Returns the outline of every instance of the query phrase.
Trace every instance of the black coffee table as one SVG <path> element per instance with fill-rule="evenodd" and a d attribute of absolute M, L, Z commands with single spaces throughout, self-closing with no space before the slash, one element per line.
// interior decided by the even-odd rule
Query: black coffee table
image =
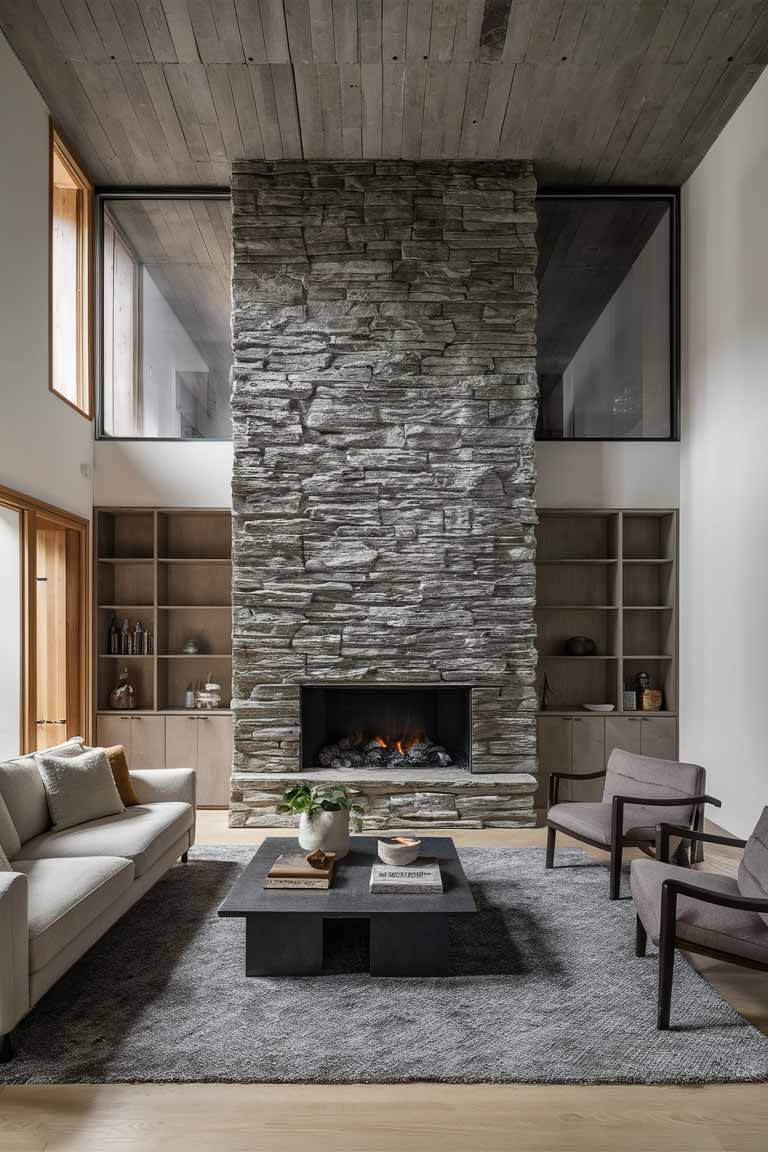
<path fill-rule="evenodd" d="M 449 967 L 448 926 L 450 917 L 474 914 L 477 908 L 452 840 L 448 837 L 429 837 L 422 840 L 421 856 L 438 858 L 445 890 L 439 895 L 397 894 L 372 894 L 368 891 L 371 867 L 377 857 L 377 837 L 354 836 L 350 853 L 336 865 L 331 890 L 263 889 L 263 879 L 279 854 L 297 850 L 296 838 L 267 837 L 219 909 L 219 916 L 246 918 L 246 975 L 251 976 L 319 975 L 323 965 L 323 921 L 330 919 L 367 919 L 370 925 L 370 973 L 383 976 L 446 975 Z"/>

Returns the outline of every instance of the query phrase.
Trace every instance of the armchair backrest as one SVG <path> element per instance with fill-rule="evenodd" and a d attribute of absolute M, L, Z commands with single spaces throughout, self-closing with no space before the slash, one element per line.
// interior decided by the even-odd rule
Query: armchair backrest
<path fill-rule="evenodd" d="M 608 762 L 603 797 L 604 802 L 611 803 L 615 795 L 631 796 L 646 799 L 657 799 L 704 795 L 706 779 L 705 770 L 698 765 L 643 756 L 614 748 Z M 668 808 L 661 806 L 654 809 L 653 823 L 690 823 L 693 813 L 692 805 L 672 805 Z"/>
<path fill-rule="evenodd" d="M 766 806 L 747 842 L 738 872 L 738 887 L 744 897 L 757 899 L 768 899 L 768 806 Z M 762 918 L 768 925 L 768 913 L 761 913 Z"/>

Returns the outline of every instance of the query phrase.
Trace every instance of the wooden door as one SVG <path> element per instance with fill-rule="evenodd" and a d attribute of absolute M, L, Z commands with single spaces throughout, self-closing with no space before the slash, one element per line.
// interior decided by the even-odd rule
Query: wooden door
<path fill-rule="evenodd" d="M 641 750 L 643 755 L 669 760 L 677 760 L 677 722 L 675 717 L 653 716 L 655 717 L 643 717 L 641 721 Z"/>
<path fill-rule="evenodd" d="M 68 728 L 67 571 L 67 550 L 66 529 L 39 521 L 36 533 L 36 715 L 36 749 L 41 750 L 63 742 L 69 734 Z"/>
<path fill-rule="evenodd" d="M 129 714 L 117 713 L 113 715 L 100 714 L 97 719 L 97 741 L 99 746 L 106 747 L 121 745 L 125 748 L 127 760 L 130 768 L 132 751 L 131 744 L 131 718 Z"/>
<path fill-rule="evenodd" d="M 571 771 L 571 721 L 568 717 L 548 716 L 539 716 L 537 724 L 538 734 L 539 783 L 536 798 L 536 807 L 545 811 L 548 806 L 549 774 L 554 771 Z"/>
<path fill-rule="evenodd" d="M 641 740 L 642 721 L 640 717 L 614 716 L 605 716 L 605 761 L 606 767 L 612 750 L 617 748 L 629 752 L 638 754 L 642 753 Z"/>
<path fill-rule="evenodd" d="M 166 716 L 165 721 L 165 766 L 169 768 L 187 768 L 196 769 L 198 756 L 198 718 L 190 714 L 180 716 Z"/>
<path fill-rule="evenodd" d="M 208 716 L 202 715 L 197 720 L 198 733 L 197 750 L 197 803 L 203 806 L 228 806 L 229 802 L 233 738 L 231 716 Z"/>
<path fill-rule="evenodd" d="M 165 716 L 132 716 L 130 720 L 131 730 L 131 758 L 129 762 L 129 769 L 142 769 L 163 768 L 165 764 Z"/>
<path fill-rule="evenodd" d="M 576 775 L 602 771 L 605 760 L 605 724 L 603 716 L 577 716 L 572 719 L 572 742 L 571 769 Z M 576 801 L 599 801 L 602 797 L 604 782 L 601 778 L 581 783 L 571 783 L 569 799 Z"/>

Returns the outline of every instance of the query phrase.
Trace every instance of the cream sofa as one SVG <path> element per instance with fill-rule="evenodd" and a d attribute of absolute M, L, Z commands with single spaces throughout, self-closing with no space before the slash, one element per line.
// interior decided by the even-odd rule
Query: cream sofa
<path fill-rule="evenodd" d="M 0 871 L 0 1062 L 13 1056 L 10 1032 L 43 995 L 178 859 L 185 860 L 195 834 L 195 772 L 184 769 L 141 770 L 130 773 L 140 805 L 127 808 L 123 813 L 77 825 L 58 832 L 52 830 L 43 783 L 33 757 L 29 756 L 0 764 L 0 842 L 13 871 Z"/>

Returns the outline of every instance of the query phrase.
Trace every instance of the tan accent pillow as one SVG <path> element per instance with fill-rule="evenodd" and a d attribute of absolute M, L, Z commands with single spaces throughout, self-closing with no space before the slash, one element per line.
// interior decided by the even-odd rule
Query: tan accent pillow
<path fill-rule="evenodd" d="M 125 807 L 138 806 L 140 802 L 131 779 L 124 746 L 118 745 L 104 749 L 121 799 Z"/>

